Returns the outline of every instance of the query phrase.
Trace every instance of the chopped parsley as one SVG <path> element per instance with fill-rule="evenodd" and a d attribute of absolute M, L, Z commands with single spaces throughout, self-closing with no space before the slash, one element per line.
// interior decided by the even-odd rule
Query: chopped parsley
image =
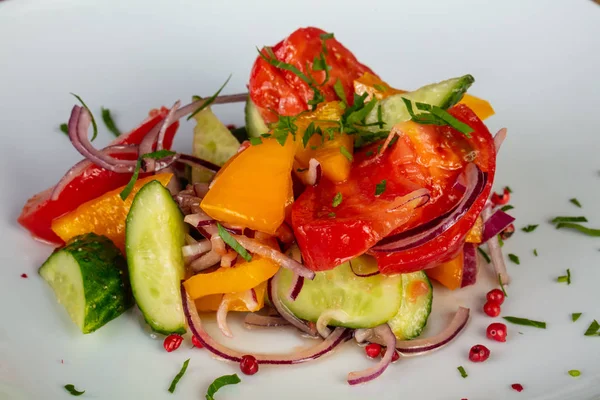
<path fill-rule="evenodd" d="M 486 261 L 489 264 L 491 262 L 491 258 L 490 257 L 484 250 L 479 247 L 477 249 L 478 251 Z"/>
<path fill-rule="evenodd" d="M 416 102 L 415 103 L 416 108 L 423 112 L 416 114 L 413 109 L 412 101 L 403 97 L 402 99 L 413 122 L 426 125 L 424 124 L 443 126 L 447 125 L 457 130 L 462 133 L 468 138 L 470 138 L 470 134 L 474 131 L 470 126 L 460 121 L 443 109 L 437 106 L 424 103 Z"/>
<path fill-rule="evenodd" d="M 213 381 L 207 390 L 206 396 L 206 400 L 214 400 L 214 396 L 219 389 L 227 385 L 232 385 L 240 383 L 241 381 L 237 374 L 233 374 L 231 375 L 225 375 L 218 378 Z"/>
<path fill-rule="evenodd" d="M 101 109 L 102 114 L 102 118 L 107 128 L 113 135 L 117 137 L 121 135 L 121 132 L 117 127 L 112 117 L 110 110 L 103 107 Z"/>
<path fill-rule="evenodd" d="M 335 38 L 333 33 L 325 33 L 320 35 L 320 38 L 322 42 L 322 53 L 326 55 L 328 52 L 326 44 L 326 40 Z"/>
<path fill-rule="evenodd" d="M 168 390 L 170 393 L 174 393 L 175 390 L 178 383 L 185 373 L 189 364 L 190 359 L 187 359 L 183 364 L 181 369 L 178 374 L 174 377 Z"/>
<path fill-rule="evenodd" d="M 502 274 L 498 274 L 498 282 L 501 289 L 503 293 L 506 298 L 508 297 L 508 295 L 502 282 L 501 275 Z"/>
<path fill-rule="evenodd" d="M 340 149 L 341 154 L 345 156 L 348 160 L 352 162 L 353 160 L 353 156 L 348 150 L 345 146 L 341 146 Z"/>
<path fill-rule="evenodd" d="M 376 184 L 375 196 L 379 196 L 385 192 L 387 183 L 386 179 L 383 179 L 380 183 Z"/>
<path fill-rule="evenodd" d="M 530 232 L 532 232 L 540 225 L 536 224 L 534 225 L 528 225 L 522 228 L 522 231 L 529 233 Z"/>
<path fill-rule="evenodd" d="M 573 322 L 575 322 L 581 317 L 582 313 L 572 313 L 571 316 Z"/>
<path fill-rule="evenodd" d="M 513 193 L 512 189 L 508 186 L 505 186 L 504 190 L 507 192 L 512 194 Z"/>
<path fill-rule="evenodd" d="M 582 206 L 580 202 L 579 202 L 577 198 L 571 198 L 569 201 L 573 204 L 579 208 L 582 208 Z"/>
<path fill-rule="evenodd" d="M 563 229 L 563 228 L 576 230 L 588 236 L 596 237 L 600 237 L 600 229 L 595 229 L 586 227 L 580 224 L 574 223 L 565 222 L 561 222 L 556 225 L 556 229 Z"/>
<path fill-rule="evenodd" d="M 563 283 L 567 283 L 569 286 L 571 283 L 571 276 L 570 269 L 567 269 L 567 275 L 561 276 L 560 276 L 557 278 L 557 282 Z"/>
<path fill-rule="evenodd" d="M 508 253 L 509 260 L 518 265 L 520 265 L 520 262 L 519 257 L 514 254 L 510 253 L 509 255 Z"/>
<path fill-rule="evenodd" d="M 568 373 L 570 376 L 575 377 L 579 377 L 581 374 L 582 373 L 578 370 L 569 370 Z"/>
<path fill-rule="evenodd" d="M 600 324 L 596 321 L 598 320 L 594 320 L 587 329 L 585 333 L 583 334 L 586 336 L 600 336 L 600 331 L 599 333 L 600 328 Z"/>
<path fill-rule="evenodd" d="M 535 257 L 536 256 L 537 258 L 538 254 L 537 249 L 533 249 L 533 253 Z"/>
<path fill-rule="evenodd" d="M 98 131 L 96 122 L 94 117 L 92 113 L 81 97 L 76 94 L 72 93 L 71 93 L 82 105 L 88 112 L 90 116 L 92 125 L 93 127 L 93 135 L 91 141 L 94 141 L 97 136 Z"/>
<path fill-rule="evenodd" d="M 502 207 L 501 206 L 501 210 L 504 212 L 508 211 L 515 208 L 513 207 L 515 206 L 510 205 L 506 205 Z"/>
<path fill-rule="evenodd" d="M 326 215 L 331 218 L 335 218 L 336 216 L 337 215 L 333 212 L 331 212 Z"/>
<path fill-rule="evenodd" d="M 75 388 L 73 384 L 68 384 L 64 386 L 65 390 L 66 390 L 73 396 L 80 396 L 84 394 L 85 392 L 85 390 L 81 391 L 79 391 Z"/>
<path fill-rule="evenodd" d="M 228 245 L 243 258 L 248 262 L 251 262 L 252 257 L 244 247 L 240 245 L 234 237 L 219 223 L 217 223 L 218 233 L 222 240 Z"/>
<path fill-rule="evenodd" d="M 338 98 L 343 102 L 344 106 L 348 104 L 344 88 L 341 82 L 338 77 L 338 79 L 333 86 L 335 94 L 339 97 Z"/>
<path fill-rule="evenodd" d="M 583 216 L 574 216 L 576 217 L 568 216 L 558 216 L 551 220 L 551 223 L 555 224 L 568 222 L 571 223 L 588 222 L 587 218 Z"/>
<path fill-rule="evenodd" d="M 68 125 L 65 123 L 61 123 L 59 127 L 60 131 L 67 135 L 69 134 L 68 129 Z"/>
<path fill-rule="evenodd" d="M 259 137 L 250 137 L 249 140 L 250 144 L 254 146 L 259 145 L 263 143 L 261 138 Z"/>
<path fill-rule="evenodd" d="M 332 201 L 332 207 L 338 207 L 342 202 L 343 197 L 341 192 L 337 192 Z"/>
<path fill-rule="evenodd" d="M 509 316 L 505 316 L 507 317 L 502 317 L 507 321 L 514 324 L 533 327 L 542 329 L 546 329 L 546 322 L 538 321 L 524 318 Z"/>
<path fill-rule="evenodd" d="M 461 375 L 463 379 L 468 377 L 468 375 L 465 370 L 463 366 L 459 366 L 458 368 L 457 366 L 457 369 Z"/>
<path fill-rule="evenodd" d="M 186 120 L 189 120 L 195 116 L 198 113 L 212 104 L 221 92 L 223 89 L 228 83 L 232 76 L 231 74 L 230 74 L 226 81 L 223 84 L 212 96 L 202 103 L 202 105 L 188 116 Z"/>
<path fill-rule="evenodd" d="M 133 189 L 139 175 L 142 163 L 142 159 L 147 158 L 158 160 L 171 156 L 175 155 L 176 153 L 172 151 L 163 149 L 163 150 L 156 151 L 151 153 L 147 153 L 139 157 L 137 161 L 134 169 L 133 174 L 130 180 L 123 190 L 121 191 L 120 196 L 123 201 L 127 198 Z"/>
<path fill-rule="evenodd" d="M 285 145 L 288 136 L 291 135 L 295 138 L 298 127 L 295 123 L 297 118 L 298 117 L 286 116 L 279 116 L 277 123 L 272 124 L 272 135 L 278 142 L 281 146 Z"/>
<path fill-rule="evenodd" d="M 500 234 L 498 235 L 497 235 L 499 246 L 502 247 L 504 246 L 504 241 L 501 236 Z"/>
<path fill-rule="evenodd" d="M 319 127 L 318 126 L 316 130 L 314 122 L 311 122 L 306 129 L 303 135 L 303 145 L 306 149 L 307 144 L 308 144 L 310 139 L 314 134 L 318 132 L 322 134 L 322 133 Z"/>

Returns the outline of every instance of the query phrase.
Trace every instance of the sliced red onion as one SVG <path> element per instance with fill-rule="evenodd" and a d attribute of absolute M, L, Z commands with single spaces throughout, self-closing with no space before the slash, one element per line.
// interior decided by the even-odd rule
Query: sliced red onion
<path fill-rule="evenodd" d="M 295 239 L 294 234 L 292 230 L 289 225 L 285 222 L 283 222 L 281 226 L 276 230 L 275 235 L 279 241 L 285 244 L 289 244 L 293 242 L 294 242 Z"/>
<path fill-rule="evenodd" d="M 233 235 L 237 242 L 248 251 L 266 258 L 270 259 L 284 268 L 288 269 L 300 276 L 309 279 L 314 279 L 315 273 L 300 263 L 278 251 L 254 239 L 251 239 L 244 236 L 237 235 Z"/>
<path fill-rule="evenodd" d="M 304 277 L 302 277 L 294 273 L 293 278 L 292 284 L 290 288 L 290 290 L 287 296 L 290 301 L 295 301 L 300 293 L 302 288 L 304 284 Z"/>
<path fill-rule="evenodd" d="M 212 246 L 211 242 L 208 240 L 195 241 L 190 235 L 190 238 L 196 242 L 192 243 L 182 247 L 182 253 L 185 258 L 189 258 L 196 257 L 211 250 Z"/>
<path fill-rule="evenodd" d="M 210 98 L 202 98 L 186 105 L 178 109 L 175 115 L 175 119 L 178 120 L 187 115 L 192 113 L 202 106 Z M 247 101 L 249 93 L 238 93 L 240 94 L 225 95 L 216 97 L 214 101 L 210 104 L 218 105 L 216 104 L 226 104 L 230 103 L 243 102 Z"/>
<path fill-rule="evenodd" d="M 478 270 L 478 259 L 477 255 L 476 246 L 472 243 L 465 243 L 463 249 L 463 268 L 461 284 L 461 288 L 464 287 L 475 284 L 476 282 Z"/>
<path fill-rule="evenodd" d="M 190 235 L 186 233 L 185 236 L 185 242 L 187 246 L 193 245 L 199 242 Z"/>
<path fill-rule="evenodd" d="M 302 320 L 293 315 L 280 299 L 278 293 L 279 272 L 275 276 L 268 281 L 268 291 L 269 299 L 273 307 L 274 307 L 281 317 L 300 330 L 314 337 L 318 335 L 315 324 Z"/>
<path fill-rule="evenodd" d="M 196 228 L 200 226 L 203 226 L 211 224 L 216 224 L 216 221 L 209 216 L 203 212 L 197 212 L 199 213 L 189 214 L 184 217 L 184 222 Z"/>
<path fill-rule="evenodd" d="M 490 255 L 491 263 L 494 269 L 496 275 L 502 284 L 506 285 L 510 283 L 510 277 L 507 271 L 504 259 L 500 245 L 499 246 L 498 236 L 494 235 L 486 241 L 489 249 Z M 491 219 L 491 205 L 486 205 L 482 212 L 482 216 L 485 224 L 487 220 Z"/>
<path fill-rule="evenodd" d="M 396 346 L 396 338 L 388 324 L 382 324 L 373 329 L 373 333 L 383 342 L 386 347 L 385 353 L 377 365 L 362 371 L 348 373 L 348 383 L 351 385 L 355 385 L 368 382 L 378 377 L 385 371 L 392 361 Z"/>
<path fill-rule="evenodd" d="M 199 158 L 191 155 L 185 154 L 177 154 L 175 161 L 188 165 L 195 168 L 203 168 L 215 173 L 219 171 L 221 167 L 217 165 Z"/>
<path fill-rule="evenodd" d="M 221 267 L 229 268 L 233 266 L 234 265 L 238 255 L 235 251 L 231 250 L 228 250 L 226 254 L 222 256 L 221 261 Z"/>
<path fill-rule="evenodd" d="M 201 198 L 205 197 L 208 192 L 209 188 L 207 183 L 195 183 L 193 187 L 193 189 L 197 197 Z"/>
<path fill-rule="evenodd" d="M 156 143 L 156 150 L 158 151 L 163 149 L 163 144 L 166 132 L 169 126 L 176 121 L 175 118 L 175 113 L 177 109 L 179 109 L 181 103 L 178 99 L 174 104 L 172 108 L 170 109 L 161 126 L 159 131 L 158 136 Z"/>
<path fill-rule="evenodd" d="M 486 243 L 492 237 L 496 236 L 502 232 L 508 226 L 515 221 L 515 218 L 506 213 L 500 209 L 498 209 L 486 220 L 483 227 L 483 231 L 481 243 Z"/>
<path fill-rule="evenodd" d="M 231 331 L 228 326 L 226 319 L 229 309 L 230 300 L 228 295 L 223 295 L 221 302 L 216 313 L 216 318 L 219 329 L 224 336 L 231 338 L 233 335 Z"/>
<path fill-rule="evenodd" d="M 378 243 L 372 250 L 379 252 L 393 252 L 406 250 L 423 245 L 446 231 L 456 224 L 471 207 L 485 186 L 487 179 L 487 175 L 482 172 L 475 164 L 471 163 L 465 168 L 465 172 L 467 179 L 467 191 L 456 207 L 443 219 L 433 226 L 420 233 L 407 236 L 407 232 L 403 232 L 396 235 L 389 236 Z"/>
<path fill-rule="evenodd" d="M 305 177 L 305 184 L 313 186 L 318 185 L 321 179 L 322 175 L 322 168 L 319 161 L 312 157 L 309 161 L 308 170 Z"/>
<path fill-rule="evenodd" d="M 225 256 L 227 253 L 227 248 L 224 241 L 223 240 L 218 234 L 212 234 L 211 238 L 210 239 L 212 245 L 212 249 L 218 254 L 221 256 Z"/>
<path fill-rule="evenodd" d="M 195 272 L 199 272 L 209 268 L 220 262 L 221 258 L 220 254 L 213 250 L 211 250 L 190 263 L 190 268 Z"/>
<path fill-rule="evenodd" d="M 369 328 L 365 329 L 357 329 L 355 330 L 353 335 L 356 342 L 360 344 L 366 341 L 373 336 L 373 330 L 372 328 Z"/>
<path fill-rule="evenodd" d="M 233 234 L 236 235 L 242 235 L 244 231 L 244 227 L 240 226 L 238 226 L 222 222 L 221 224 L 228 232 Z"/>
<path fill-rule="evenodd" d="M 140 145 L 140 154 L 144 154 L 151 153 L 155 147 L 157 151 L 164 149 L 163 148 L 163 143 L 165 134 L 167 129 L 174 122 L 174 115 L 180 104 L 178 100 L 169 111 L 167 115 L 162 122 L 153 127 L 143 139 Z M 144 160 L 145 164 L 143 168 L 147 171 L 152 171 L 156 169 L 156 160 L 149 158 Z"/>
<path fill-rule="evenodd" d="M 378 275 L 380 272 L 377 266 L 377 262 L 373 257 L 366 255 L 362 255 L 349 261 L 350 268 L 354 274 L 359 277 L 368 277 Z"/>
<path fill-rule="evenodd" d="M 331 334 L 331 330 L 328 327 L 329 323 L 333 320 L 339 321 L 343 323 L 349 321 L 349 315 L 345 312 L 341 310 L 337 309 L 329 309 L 322 312 L 319 317 L 316 323 L 316 328 L 318 332 L 321 337 L 326 338 Z"/>
<path fill-rule="evenodd" d="M 396 348 L 403 356 L 414 356 L 427 354 L 433 351 L 438 350 L 446 345 L 460 334 L 465 327 L 469 319 L 470 310 L 467 308 L 459 307 L 452 320 L 448 326 L 440 333 L 430 338 L 416 339 L 412 340 L 398 341 L 396 343 Z"/>
<path fill-rule="evenodd" d="M 291 324 L 279 316 L 267 316 L 261 315 L 254 313 L 250 313 L 246 315 L 244 322 L 247 328 L 251 329 L 258 327 L 267 327 L 288 326 Z"/>
<path fill-rule="evenodd" d="M 307 349 L 288 354 L 253 354 L 259 364 L 273 364 L 280 365 L 301 363 L 313 360 L 331 352 L 334 349 L 349 338 L 348 331 L 344 328 L 336 328 L 328 338 L 317 345 Z M 226 360 L 239 363 L 244 355 L 247 354 L 229 348 L 217 342 L 204 330 L 194 302 L 190 299 L 182 282 L 181 287 L 181 294 L 184 313 L 191 332 L 202 345 L 209 351 L 215 355 Z"/>
<path fill-rule="evenodd" d="M 507 129 L 505 128 L 501 128 L 494 136 L 494 141 L 496 152 L 497 154 L 499 151 L 501 146 L 505 139 L 507 135 Z"/>

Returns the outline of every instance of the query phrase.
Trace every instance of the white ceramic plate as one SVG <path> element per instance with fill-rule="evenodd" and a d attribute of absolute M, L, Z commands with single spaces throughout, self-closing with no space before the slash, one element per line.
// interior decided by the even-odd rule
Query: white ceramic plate
<path fill-rule="evenodd" d="M 477 78 L 472 92 L 491 101 L 498 114 L 487 122 L 493 132 L 505 125 L 510 131 L 499 158 L 496 188 L 511 185 L 517 227 L 540 223 L 535 233 L 517 232 L 504 249 L 521 257 L 521 265 L 507 264 L 514 279 L 502 313 L 547 321 L 548 330 L 511 326 L 508 343 L 494 343 L 485 339 L 485 328 L 492 320 L 480 312 L 485 292 L 495 285 L 491 273 L 484 267 L 477 286 L 451 294 L 436 286 L 434 311 L 425 335 L 438 331 L 458 304 L 473 307 L 473 317 L 464 335 L 442 351 L 426 357 L 401 360 L 376 381 L 357 388 L 345 384 L 346 373 L 373 364 L 352 344 L 315 363 L 287 368 L 262 367 L 259 373 L 219 392 L 218 399 L 311 398 L 380 399 L 583 399 L 600 398 L 600 337 L 582 336 L 592 319 L 600 319 L 600 239 L 553 229 L 547 219 L 557 215 L 586 215 L 592 226 L 600 227 L 599 125 L 600 7 L 591 1 L 430 1 L 242 2 L 10 0 L 0 2 L 0 200 L 2 241 L 0 247 L 0 399 L 69 399 L 62 386 L 69 383 L 87 391 L 82 399 L 201 399 L 213 378 L 239 371 L 237 366 L 213 360 L 207 352 L 190 348 L 189 341 L 175 353 L 165 354 L 160 340 L 153 340 L 132 311 L 91 335 L 81 336 L 36 271 L 52 249 L 31 239 L 15 221 L 26 198 L 53 184 L 80 157 L 56 127 L 68 118 L 74 100 L 68 92 L 80 93 L 97 113 L 101 105 L 112 109 L 121 128 L 132 128 L 155 106 L 189 98 L 193 94 L 210 95 L 230 73 L 234 75 L 225 93 L 237 93 L 245 88 L 256 45 L 273 44 L 299 26 L 314 25 L 334 32 L 356 55 L 396 87 L 412 88 L 469 72 Z M 282 351 L 302 343 L 290 331 L 245 333 L 238 327 L 233 345 L 248 350 Z M 488 344 L 493 356 L 482 365 L 468 362 L 468 348 L 477 343 Z M 241 105 L 214 108 L 225 122 L 242 123 Z M 173 396 L 166 391 L 170 381 L 189 356 L 191 364 Z M 175 144 L 185 150 L 191 143 L 191 125 L 183 124 Z M 574 282 L 569 286 L 554 281 L 570 267 Z M 526 388 L 521 394 L 513 391 L 509 385 L 519 382 Z M 567 201 L 576 196 L 584 206 L 579 210 Z M 455 368 L 464 365 L 469 377 L 463 380 Z M 584 313 L 577 323 L 570 322 L 571 312 Z M 581 377 L 572 379 L 567 370 L 581 369 Z M 100 145 L 109 141 L 109 134 L 101 134 Z"/>

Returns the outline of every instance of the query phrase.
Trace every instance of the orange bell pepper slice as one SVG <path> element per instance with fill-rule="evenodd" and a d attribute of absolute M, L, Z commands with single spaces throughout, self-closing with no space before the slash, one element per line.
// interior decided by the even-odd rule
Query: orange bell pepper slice
<path fill-rule="evenodd" d="M 425 271 L 429 278 L 434 279 L 449 289 L 454 290 L 460 288 L 462 280 L 464 256 L 462 249 L 458 255 L 458 256 L 449 261 L 432 268 Z"/>
<path fill-rule="evenodd" d="M 267 282 L 265 281 L 253 288 L 255 292 L 257 300 L 257 307 L 249 308 L 244 301 L 245 292 L 238 293 L 220 294 L 207 295 L 194 301 L 199 312 L 210 312 L 217 311 L 224 297 L 227 296 L 228 304 L 228 311 L 247 312 L 254 312 L 258 311 L 264 307 L 264 302 L 267 286 Z"/>
<path fill-rule="evenodd" d="M 359 96 L 366 92 L 370 96 L 367 98 L 372 98 L 373 95 L 378 99 L 383 99 L 392 95 L 406 93 L 406 91 L 393 88 L 378 77 L 366 71 L 362 76 L 354 81 L 354 87 L 355 91 Z M 488 101 L 482 99 L 469 94 L 465 94 L 460 102 L 466 105 L 482 120 L 483 120 L 495 114 L 494 110 Z"/>
<path fill-rule="evenodd" d="M 206 296 L 217 294 L 242 292 L 256 287 L 261 283 L 266 281 L 274 275 L 279 270 L 279 265 L 270 260 L 254 255 L 250 262 L 241 261 L 233 267 L 222 267 L 210 273 L 202 273 L 192 276 L 184 282 L 184 286 L 192 299 L 197 299 Z"/>
<path fill-rule="evenodd" d="M 169 173 L 163 173 L 141 179 L 136 182 L 131 193 L 124 201 L 119 195 L 125 186 L 108 192 L 101 196 L 82 204 L 74 210 L 54 220 L 51 225 L 52 229 L 62 240 L 66 242 L 75 236 L 91 232 L 108 237 L 123 253 L 125 249 L 125 230 L 126 218 L 136 193 L 147 183 L 154 180 L 159 181 L 163 186 L 167 185 L 173 176 Z"/>
<path fill-rule="evenodd" d="M 481 216 L 476 219 L 475 223 L 467 235 L 465 241 L 469 243 L 477 243 L 475 244 L 481 243 L 483 234 L 483 228 L 484 226 L 482 217 Z"/>

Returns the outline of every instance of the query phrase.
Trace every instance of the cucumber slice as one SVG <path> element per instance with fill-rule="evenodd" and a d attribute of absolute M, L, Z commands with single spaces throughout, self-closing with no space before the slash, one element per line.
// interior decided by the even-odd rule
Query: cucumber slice
<path fill-rule="evenodd" d="M 183 216 L 168 190 L 157 181 L 151 181 L 141 188 L 133 200 L 126 222 L 126 252 L 133 295 L 146 321 L 153 330 L 163 334 L 178 333 L 185 333 L 185 322 L 179 286 L 185 271 L 181 249 L 184 244 L 185 227 L 183 221 Z"/>
<path fill-rule="evenodd" d="M 445 109 L 450 108 L 461 100 L 463 96 L 475 80 L 471 75 L 465 75 L 463 76 L 424 86 L 412 92 L 393 95 L 381 101 L 382 119 L 385 124 L 383 130 L 390 130 L 395 124 L 409 120 L 410 116 L 402 99 L 403 97 L 416 102 L 421 102 L 438 106 Z M 374 123 L 378 121 L 376 106 L 371 113 L 367 116 L 367 123 Z M 372 130 L 378 130 L 378 127 Z"/>
<path fill-rule="evenodd" d="M 388 323 L 397 338 L 401 340 L 408 340 L 419 336 L 426 325 L 431 309 L 433 294 L 433 290 L 427 275 L 422 271 L 406 274 L 402 274 L 402 288 L 403 297 L 401 306 L 397 313 Z"/>
<path fill-rule="evenodd" d="M 249 137 L 260 137 L 263 133 L 268 133 L 269 129 L 267 125 L 264 121 L 258 109 L 249 97 L 248 98 L 245 107 L 245 115 L 246 129 Z"/>
<path fill-rule="evenodd" d="M 235 154 L 239 148 L 240 144 L 236 138 L 231 132 L 218 118 L 209 106 L 195 115 L 196 125 L 194 129 L 193 146 L 193 155 L 205 160 L 221 166 Z M 192 168 L 192 183 L 207 182 L 213 177 L 214 173 L 201 168 Z"/>
<path fill-rule="evenodd" d="M 70 317 L 84 334 L 91 333 L 117 317 L 133 305 L 133 300 L 126 273 L 126 262 L 117 247 L 108 238 L 90 233 L 73 238 L 65 247 L 54 252 L 40 268 L 38 272 L 54 291 L 59 303 L 63 304 Z"/>
<path fill-rule="evenodd" d="M 343 321 L 332 320 L 329 325 L 353 328 L 371 328 L 384 323 L 396 315 L 401 305 L 403 281 L 401 275 L 390 276 L 378 275 L 367 277 L 358 277 L 352 272 L 349 263 L 345 263 L 331 270 L 318 272 L 313 281 L 305 280 L 301 291 L 295 301 L 290 301 L 286 295 L 289 291 L 292 283 L 293 274 L 287 269 L 282 269 L 278 274 L 278 294 L 284 304 L 293 314 L 302 319 L 315 322 L 323 312 L 339 310 L 347 314 Z"/>

